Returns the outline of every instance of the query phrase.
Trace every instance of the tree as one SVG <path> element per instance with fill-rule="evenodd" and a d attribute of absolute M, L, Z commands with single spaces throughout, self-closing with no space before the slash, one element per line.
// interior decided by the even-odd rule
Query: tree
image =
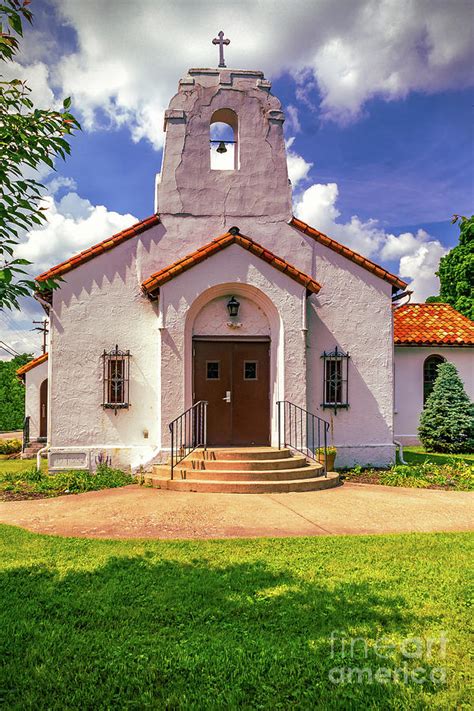
<path fill-rule="evenodd" d="M 469 318 L 474 319 L 474 215 L 469 218 L 454 214 L 452 224 L 459 222 L 460 229 L 459 244 L 451 250 L 448 254 L 441 258 L 437 274 L 440 280 L 440 297 L 430 297 L 427 301 L 435 299 L 449 304 Z"/>
<path fill-rule="evenodd" d="M 24 419 L 25 409 L 25 389 L 23 383 L 17 378 L 16 373 L 17 369 L 24 365 L 32 359 L 32 355 L 24 354 L 14 358 L 9 361 L 0 361 L 0 431 L 18 430 L 22 428 Z"/>
<path fill-rule="evenodd" d="M 432 391 L 427 400 L 421 416 L 418 431 L 422 443 L 427 451 L 454 453 L 474 451 L 474 404 L 470 402 L 463 385 L 455 367 L 452 363 L 445 362 L 438 365 L 438 374 Z"/>
<path fill-rule="evenodd" d="M 54 170 L 54 160 L 59 157 L 64 158 L 71 152 L 67 138 L 81 127 L 69 111 L 70 99 L 64 99 L 62 111 L 35 108 L 29 96 L 30 90 L 25 81 L 18 79 L 4 81 L 0 75 L 0 149 L 1 153 L 0 170 L 0 308 L 19 308 L 18 298 L 32 294 L 33 289 L 47 290 L 56 287 L 58 283 L 51 281 L 37 285 L 29 278 L 24 268 L 30 263 L 25 259 L 15 259 L 14 252 L 24 230 L 40 225 L 45 221 L 44 207 L 41 202 L 45 189 L 39 181 L 24 176 L 26 171 L 35 171 L 44 164 Z M 0 0 L 0 62 L 12 61 L 19 49 L 19 37 L 23 36 L 23 20 L 32 23 L 32 14 L 28 7 L 30 0 Z"/>

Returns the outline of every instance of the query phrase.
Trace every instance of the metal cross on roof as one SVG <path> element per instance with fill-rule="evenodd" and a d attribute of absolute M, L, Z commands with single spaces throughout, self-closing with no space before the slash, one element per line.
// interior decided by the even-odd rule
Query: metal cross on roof
<path fill-rule="evenodd" d="M 221 31 L 218 33 L 218 37 L 213 39 L 212 42 L 215 45 L 219 45 L 219 67 L 223 68 L 227 67 L 224 61 L 224 45 L 230 45 L 230 39 L 224 39 L 224 33 L 225 32 Z"/>

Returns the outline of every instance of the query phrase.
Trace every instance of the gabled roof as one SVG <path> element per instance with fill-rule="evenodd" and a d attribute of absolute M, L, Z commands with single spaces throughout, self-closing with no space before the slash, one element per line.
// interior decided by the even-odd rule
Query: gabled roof
<path fill-rule="evenodd" d="M 158 292 L 160 287 L 175 277 L 233 244 L 239 245 L 304 286 L 310 293 L 318 293 L 321 287 L 319 283 L 306 274 L 294 267 L 285 260 L 277 256 L 248 237 L 240 234 L 238 228 L 234 227 L 228 232 L 218 237 L 209 243 L 165 268 L 153 274 L 143 282 L 142 287 L 146 294 L 152 295 Z"/>
<path fill-rule="evenodd" d="M 46 353 L 30 361 L 24 365 L 17 369 L 16 374 L 18 378 L 24 379 L 24 375 L 31 370 L 37 366 L 47 361 L 48 359 L 48 353 Z"/>
<path fill-rule="evenodd" d="M 48 270 L 35 278 L 37 282 L 43 282 L 48 279 L 57 278 L 86 262 L 101 254 L 110 250 L 129 239 L 136 236 L 157 224 L 160 222 L 159 216 L 155 214 L 147 218 L 87 249 Z"/>
<path fill-rule="evenodd" d="M 426 303 L 424 304 L 406 304 L 394 310 L 394 339 L 395 345 L 434 345 L 438 346 L 449 345 L 457 345 L 461 346 L 474 345 L 474 322 L 457 311 L 450 304 L 438 303 Z"/>
<path fill-rule="evenodd" d="M 293 216 L 289 224 L 304 233 L 310 236 L 320 243 L 332 250 L 340 254 L 389 283 L 397 289 L 406 289 L 407 283 L 370 260 L 357 253 L 333 239 L 313 228 Z"/>

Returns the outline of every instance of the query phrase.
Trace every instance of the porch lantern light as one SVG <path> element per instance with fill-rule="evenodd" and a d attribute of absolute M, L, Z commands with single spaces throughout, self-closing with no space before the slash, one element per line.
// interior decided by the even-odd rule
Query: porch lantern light
<path fill-rule="evenodd" d="M 240 303 L 233 295 L 229 301 L 228 300 L 227 307 L 228 311 L 231 318 L 234 318 L 238 316 L 238 314 L 240 306 Z"/>

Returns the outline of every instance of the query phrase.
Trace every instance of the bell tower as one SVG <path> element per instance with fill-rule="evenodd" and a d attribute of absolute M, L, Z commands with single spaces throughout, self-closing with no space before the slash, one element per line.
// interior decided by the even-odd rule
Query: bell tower
<path fill-rule="evenodd" d="M 223 216 L 225 221 L 234 224 L 238 217 L 269 217 L 270 221 L 289 220 L 291 216 L 291 188 L 288 178 L 283 131 L 284 116 L 280 101 L 270 93 L 271 83 L 265 79 L 262 72 L 226 69 L 223 58 L 223 46 L 226 42 L 222 37 L 214 43 L 220 45 L 220 66 L 216 68 L 190 69 L 187 75 L 180 80 L 177 94 L 172 99 L 165 113 L 164 128 L 166 135 L 162 167 L 157 186 L 157 211 L 162 215 Z"/>

